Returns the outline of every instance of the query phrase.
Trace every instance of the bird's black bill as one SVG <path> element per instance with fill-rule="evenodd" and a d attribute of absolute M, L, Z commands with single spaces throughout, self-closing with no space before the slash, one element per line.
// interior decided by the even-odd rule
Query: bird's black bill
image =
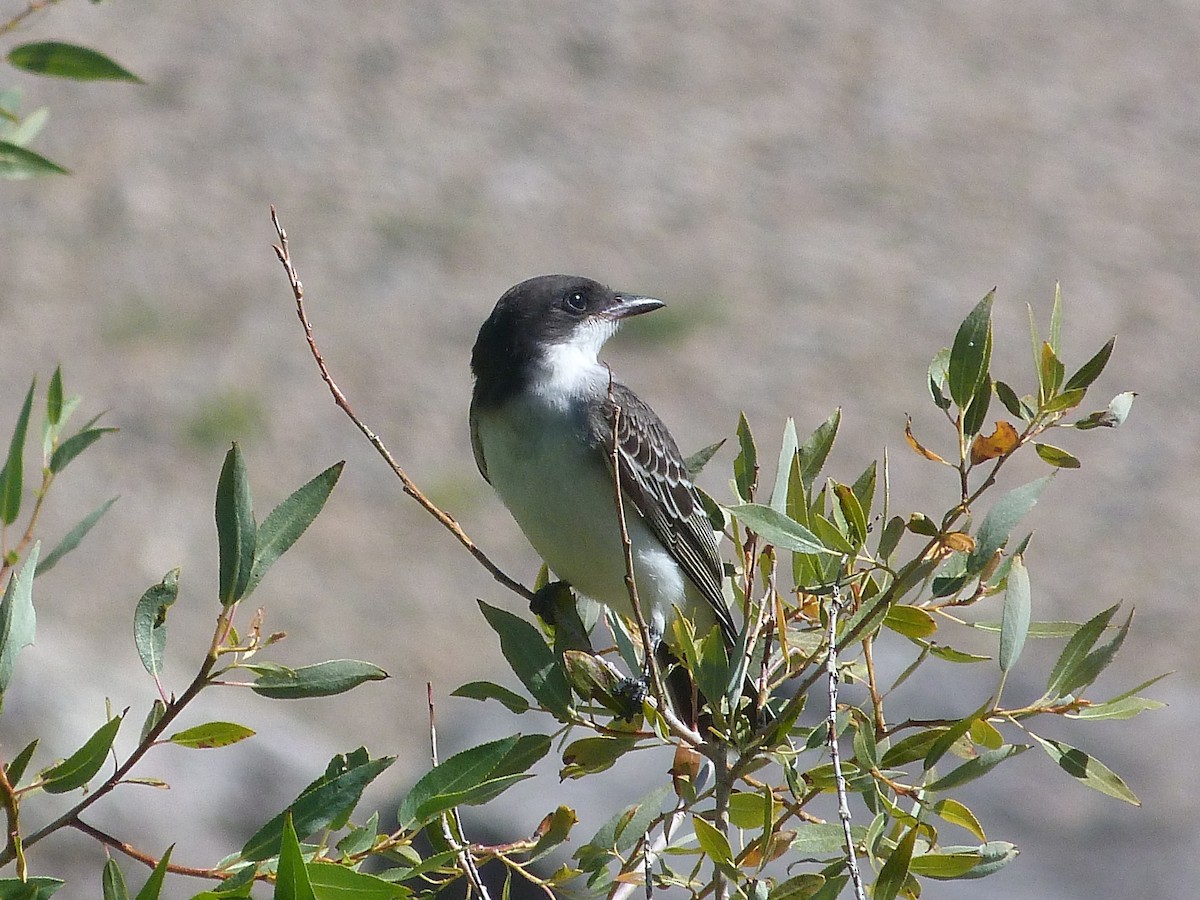
<path fill-rule="evenodd" d="M 655 298 L 636 295 L 618 294 L 612 307 L 606 311 L 609 316 L 619 319 L 653 311 L 665 307 L 665 303 Z"/>

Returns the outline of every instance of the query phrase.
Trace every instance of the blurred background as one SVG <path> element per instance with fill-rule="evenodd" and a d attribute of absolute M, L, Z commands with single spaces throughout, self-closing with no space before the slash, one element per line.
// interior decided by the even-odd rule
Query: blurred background
<path fill-rule="evenodd" d="M 49 543 L 107 497 L 122 498 L 78 552 L 37 584 L 38 643 L 21 657 L 0 732 L 5 754 L 42 733 L 41 761 L 74 750 L 102 721 L 105 696 L 139 723 L 155 694 L 130 640 L 133 604 L 147 586 L 182 564 L 182 597 L 172 610 L 165 681 L 180 692 L 199 665 L 217 608 L 213 489 L 229 439 L 243 443 L 260 517 L 296 486 L 341 457 L 349 465 L 323 516 L 255 593 L 271 629 L 290 634 L 269 657 L 291 665 L 344 656 L 373 660 L 394 676 L 339 699 L 283 704 L 234 690 L 206 693 L 195 715 L 250 723 L 261 737 L 218 752 L 159 748 L 140 773 L 168 778 L 171 792 L 129 786 L 97 807 L 93 822 L 156 854 L 177 838 L 176 862 L 209 866 L 288 802 L 337 753 L 364 744 L 400 760 L 366 798 L 390 811 L 427 764 L 425 681 L 434 683 L 442 755 L 534 724 L 447 694 L 470 679 L 504 679 L 504 664 L 474 598 L 522 610 L 411 502 L 328 396 L 308 355 L 272 244 L 269 203 L 281 211 L 324 353 L 345 392 L 414 478 L 510 573 L 531 581 L 538 561 L 474 467 L 466 437 L 470 350 L 478 325 L 507 286 L 539 272 L 577 272 L 668 301 L 668 311 L 640 320 L 609 346 L 608 359 L 669 423 L 685 453 L 730 435 L 744 409 L 770 461 L 788 415 L 805 435 L 840 405 L 844 427 L 829 472 L 845 482 L 890 449 L 894 510 L 938 512 L 954 500 L 953 474 L 918 458 L 903 443 L 905 413 L 929 446 L 949 445 L 925 389 L 925 367 L 978 298 L 998 285 L 993 373 L 1025 392 L 1032 386 L 1025 303 L 1046 323 L 1056 281 L 1063 285 L 1069 370 L 1119 334 L 1115 355 L 1086 409 L 1127 388 L 1140 394 L 1124 429 L 1062 435 L 1084 468 L 1060 474 L 1031 518 L 1035 619 L 1082 619 L 1118 600 L 1138 607 L 1134 633 L 1094 694 L 1108 697 L 1167 669 L 1177 673 L 1148 692 L 1172 706 L 1125 723 L 1079 723 L 1058 733 L 1120 772 L 1145 804 L 1138 809 L 1080 787 L 1033 750 L 966 795 L 993 837 L 1021 845 L 1021 859 L 969 889 L 973 898 L 1183 897 L 1200 876 L 1191 745 L 1199 723 L 1193 582 L 1200 486 L 1196 474 L 1200 253 L 1200 12 L 1193 3 L 1086 3 L 474 3 L 93 5 L 75 0 L 35 14 L 5 43 L 58 38 L 98 48 L 143 77 L 146 86 L 60 82 L 3 69 L 0 87 L 21 87 L 26 111 L 49 105 L 52 118 L 34 148 L 71 168 L 73 176 L 0 185 L 0 427 L 11 428 L 29 379 L 64 363 L 67 388 L 122 431 L 73 463 L 52 494 L 43 529 Z M 561 798 L 582 808 L 575 846 L 665 769 L 638 757 L 585 796 L 566 784 Z M 60 896 L 89 896 L 104 859 L 96 844 L 67 835 L 33 851 L 34 871 L 81 878 Z M 526 835 L 560 798 L 540 782 L 489 823 L 469 814 L 466 827 Z M 1005 698 L 1037 697 L 1060 644 L 1032 642 Z M 943 665 L 942 677 L 964 684 L 958 716 L 978 706 L 995 677 Z M 701 483 L 723 498 L 731 453 L 723 450 Z M 1007 473 L 1010 487 L 1043 473 L 1036 460 Z M 961 885 L 929 883 L 926 897 L 963 896 Z"/>

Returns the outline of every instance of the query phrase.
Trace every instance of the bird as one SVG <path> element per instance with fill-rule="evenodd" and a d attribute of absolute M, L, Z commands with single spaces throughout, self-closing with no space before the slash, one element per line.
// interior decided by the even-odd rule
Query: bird
<path fill-rule="evenodd" d="M 689 617 L 699 638 L 718 626 L 728 650 L 736 646 L 738 632 L 722 588 L 723 570 L 716 535 L 674 439 L 660 417 L 598 359 L 601 348 L 627 319 L 665 307 L 660 299 L 618 291 L 585 276 L 557 274 L 528 278 L 504 292 L 479 330 L 470 361 L 474 382 L 469 415 L 471 442 L 477 466 L 553 574 L 585 596 L 628 617 L 632 615 L 613 479 L 618 475 L 640 604 L 656 645 L 679 614 Z M 614 441 L 614 402 L 619 408 Z"/>

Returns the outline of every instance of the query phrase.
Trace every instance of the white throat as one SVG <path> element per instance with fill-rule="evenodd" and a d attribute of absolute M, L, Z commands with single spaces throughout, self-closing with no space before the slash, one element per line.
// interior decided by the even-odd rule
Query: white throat
<path fill-rule="evenodd" d="M 565 401 L 601 394 L 607 391 L 610 375 L 608 368 L 597 360 L 602 345 L 617 331 L 618 324 L 616 320 L 604 318 L 594 318 L 580 324 L 566 342 L 555 344 L 547 348 L 543 357 L 537 364 L 536 374 L 531 385 L 534 392 L 551 401 Z"/>

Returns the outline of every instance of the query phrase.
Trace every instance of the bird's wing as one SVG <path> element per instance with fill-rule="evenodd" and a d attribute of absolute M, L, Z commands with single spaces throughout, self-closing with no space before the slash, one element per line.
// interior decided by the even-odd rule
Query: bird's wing
<path fill-rule="evenodd" d="M 621 486 L 624 494 L 709 603 L 728 643 L 735 644 L 738 632 L 722 593 L 722 566 L 713 529 L 677 447 L 667 428 L 654 411 L 623 385 L 613 382 L 612 397 L 621 410 L 617 428 L 617 453 Z M 606 399 L 602 409 L 588 425 L 592 437 L 611 465 L 612 445 L 612 406 Z"/>
<path fill-rule="evenodd" d="M 475 397 L 472 397 L 469 419 L 471 444 L 477 467 L 484 479 L 490 483 L 482 442 L 479 436 Z"/>

